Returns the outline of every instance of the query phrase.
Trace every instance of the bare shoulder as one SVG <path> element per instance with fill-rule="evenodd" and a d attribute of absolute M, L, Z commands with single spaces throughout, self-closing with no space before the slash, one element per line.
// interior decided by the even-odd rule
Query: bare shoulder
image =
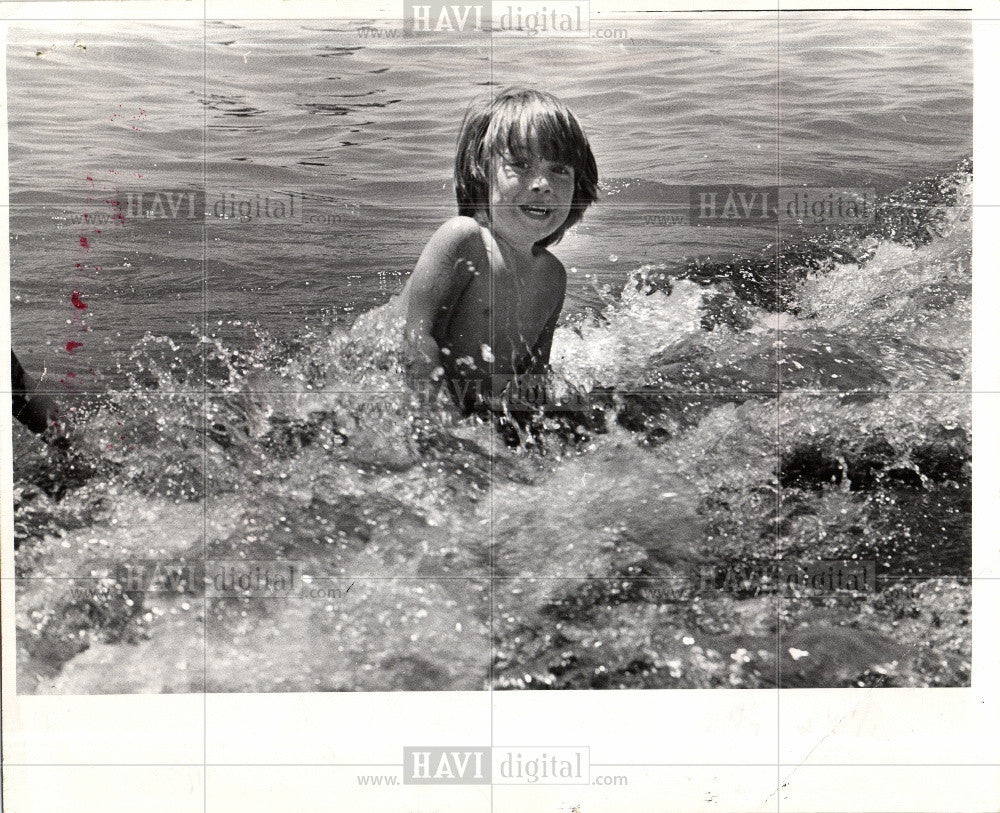
<path fill-rule="evenodd" d="M 402 305 L 408 314 L 408 321 L 412 321 L 418 311 L 421 319 L 428 319 L 442 307 L 453 301 L 456 293 L 469 281 L 473 264 L 482 264 L 481 256 L 484 252 L 478 224 L 474 219 L 466 217 L 453 217 L 441 225 L 426 244 L 401 294 Z"/>
<path fill-rule="evenodd" d="M 477 257 L 477 244 L 480 252 L 482 243 L 477 222 L 471 218 L 458 216 L 451 218 L 439 227 L 424 247 L 413 273 L 407 283 L 407 291 L 415 285 L 439 285 L 444 284 L 456 276 L 457 270 L 462 264 L 458 261 Z"/>
<path fill-rule="evenodd" d="M 475 240 L 480 240 L 480 225 L 472 218 L 464 216 L 454 216 L 440 226 L 431 239 L 430 243 L 456 248 L 468 245 Z"/>
<path fill-rule="evenodd" d="M 562 262 L 546 249 L 542 251 L 540 258 L 542 271 L 549 279 L 551 284 L 558 287 L 560 294 L 563 292 L 566 286 L 567 274 Z"/>

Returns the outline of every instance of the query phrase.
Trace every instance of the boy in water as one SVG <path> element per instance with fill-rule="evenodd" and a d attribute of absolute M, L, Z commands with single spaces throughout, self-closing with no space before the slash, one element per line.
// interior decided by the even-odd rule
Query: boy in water
<path fill-rule="evenodd" d="M 581 126 L 567 107 L 550 94 L 528 89 L 508 89 L 486 104 L 470 108 L 463 122 L 454 166 L 459 215 L 445 222 L 429 240 L 400 296 L 412 376 L 447 381 L 453 397 L 464 412 L 496 406 L 498 397 L 517 375 L 546 373 L 554 330 L 561 311 L 566 285 L 564 266 L 548 251 L 596 199 L 598 175 L 595 160 Z"/>

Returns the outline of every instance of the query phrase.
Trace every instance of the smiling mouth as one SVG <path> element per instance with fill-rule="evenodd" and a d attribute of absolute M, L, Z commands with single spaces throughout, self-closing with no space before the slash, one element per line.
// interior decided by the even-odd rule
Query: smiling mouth
<path fill-rule="evenodd" d="M 552 209 L 547 207 L 532 205 L 523 205 L 518 208 L 528 216 L 535 219 L 545 219 L 552 213 Z"/>

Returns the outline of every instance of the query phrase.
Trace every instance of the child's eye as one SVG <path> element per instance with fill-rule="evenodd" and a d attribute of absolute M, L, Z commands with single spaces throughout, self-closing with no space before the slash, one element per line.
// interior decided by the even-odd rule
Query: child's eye
<path fill-rule="evenodd" d="M 557 164 L 552 166 L 552 171 L 558 174 L 565 175 L 569 174 L 570 169 L 567 165 Z"/>

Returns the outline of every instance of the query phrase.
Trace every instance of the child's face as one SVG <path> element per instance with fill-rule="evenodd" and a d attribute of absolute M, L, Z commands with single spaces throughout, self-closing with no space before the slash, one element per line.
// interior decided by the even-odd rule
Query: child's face
<path fill-rule="evenodd" d="M 494 231 L 510 243 L 529 247 L 550 235 L 563 225 L 569 215 L 574 193 L 574 169 L 570 166 L 543 158 L 535 148 L 522 157 L 506 154 L 494 157 L 493 171 L 490 188 L 490 212 Z"/>

